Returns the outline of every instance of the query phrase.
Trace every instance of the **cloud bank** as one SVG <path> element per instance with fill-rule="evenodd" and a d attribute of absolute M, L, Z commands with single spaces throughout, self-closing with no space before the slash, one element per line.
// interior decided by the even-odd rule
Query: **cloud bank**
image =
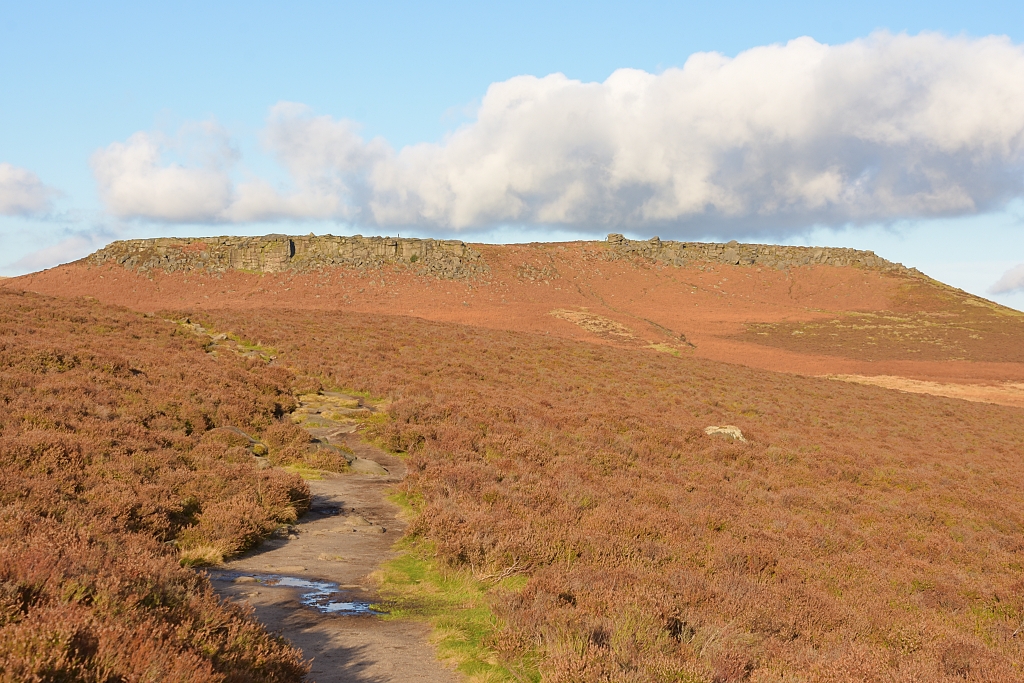
<path fill-rule="evenodd" d="M 0 215 L 27 216 L 43 214 L 49 211 L 51 206 L 51 200 L 56 193 L 53 189 L 46 186 L 35 173 L 23 168 L 16 167 L 8 163 L 0 163 Z"/>
<path fill-rule="evenodd" d="M 281 103 L 272 108 L 262 140 L 290 178 L 280 187 L 262 179 L 233 180 L 230 163 L 166 164 L 161 142 L 145 132 L 96 152 L 92 165 L 107 208 L 117 216 L 166 221 L 246 222 L 285 219 L 331 219 L 370 226 L 416 226 L 468 229 L 507 223 L 633 229 L 661 227 L 665 233 L 739 228 L 752 232 L 984 212 L 1024 194 L 1024 49 L 1003 37 L 970 38 L 925 34 L 914 36 L 881 33 L 834 47 L 807 38 L 751 49 L 731 58 L 715 53 L 694 53 L 683 66 L 657 74 L 622 68 L 601 83 L 575 81 L 560 74 L 518 77 L 490 85 L 474 120 L 440 141 L 395 149 L 382 139 L 364 140 L 354 122 L 315 115 L 301 104 Z"/>
<path fill-rule="evenodd" d="M 1017 292 L 1024 292 L 1024 264 L 1020 264 L 1006 271 L 1002 276 L 990 289 L 990 293 L 995 295 L 1010 294 Z"/>

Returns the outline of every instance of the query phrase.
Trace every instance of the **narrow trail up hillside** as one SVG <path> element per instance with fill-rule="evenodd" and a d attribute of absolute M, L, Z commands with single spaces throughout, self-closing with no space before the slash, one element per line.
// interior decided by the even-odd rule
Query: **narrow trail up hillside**
<path fill-rule="evenodd" d="M 405 524 L 397 516 L 398 508 L 385 499 L 385 489 L 405 476 L 405 466 L 399 459 L 366 442 L 355 431 L 355 418 L 372 410 L 357 398 L 334 393 L 323 396 L 303 396 L 296 416 L 313 436 L 327 446 L 346 446 L 354 455 L 350 474 L 326 474 L 323 479 L 308 481 L 313 495 L 312 510 L 294 526 L 284 529 L 257 549 L 210 573 L 214 586 L 220 595 L 249 603 L 268 630 L 282 634 L 313 661 L 309 680 L 319 683 L 382 683 L 390 681 L 423 681 L 427 683 L 455 683 L 458 675 L 444 667 L 427 641 L 428 626 L 417 622 L 384 620 L 369 608 L 376 598 L 367 577 L 393 555 L 392 546 L 401 537 Z"/>

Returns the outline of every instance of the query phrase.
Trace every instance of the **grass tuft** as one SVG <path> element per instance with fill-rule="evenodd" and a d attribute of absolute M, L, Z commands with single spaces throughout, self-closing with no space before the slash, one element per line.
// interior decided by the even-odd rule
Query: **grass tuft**
<path fill-rule="evenodd" d="M 182 567 L 199 567 L 218 566 L 222 564 L 224 560 L 224 549 L 215 545 L 202 545 L 189 548 L 184 548 L 179 550 L 179 562 Z"/>

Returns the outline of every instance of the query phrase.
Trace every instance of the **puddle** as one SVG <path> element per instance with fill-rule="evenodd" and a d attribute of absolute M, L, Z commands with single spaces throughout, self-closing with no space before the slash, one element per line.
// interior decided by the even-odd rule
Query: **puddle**
<path fill-rule="evenodd" d="M 244 574 L 238 573 L 230 574 L 224 573 L 223 578 L 233 580 L 243 576 L 248 576 L 255 580 L 254 584 L 271 587 L 301 588 L 300 603 L 323 613 L 354 616 L 363 615 L 379 615 L 384 613 L 373 609 L 370 602 L 345 600 L 346 594 L 335 582 L 311 580 L 290 576 L 266 574 Z"/>

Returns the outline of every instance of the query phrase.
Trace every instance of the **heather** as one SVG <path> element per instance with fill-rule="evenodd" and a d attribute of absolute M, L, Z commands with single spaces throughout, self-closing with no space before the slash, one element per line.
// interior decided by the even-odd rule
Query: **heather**
<path fill-rule="evenodd" d="M 282 432 L 279 418 L 294 404 L 291 373 L 260 360 L 208 354 L 204 341 L 179 325 L 84 299 L 57 299 L 5 290 L 0 293 L 0 681 L 299 681 L 307 670 L 299 652 L 279 638 L 268 634 L 244 609 L 218 600 L 205 577 L 181 564 L 203 557 L 215 560 L 253 546 L 283 522 L 293 521 L 309 504 L 309 490 L 300 478 L 275 469 L 260 469 L 238 433 Z"/>
<path fill-rule="evenodd" d="M 1021 563 L 1024 415 L 1016 409 L 901 393 L 657 353 L 389 316 L 258 311 L 216 311 L 203 314 L 211 326 L 275 345 L 282 361 L 329 384 L 372 392 L 391 401 L 391 421 L 376 428 L 375 438 L 406 457 L 410 472 L 403 491 L 419 512 L 409 536 L 429 544 L 447 567 L 481 577 L 519 573 L 527 579 L 520 589 L 493 589 L 489 600 L 501 623 L 488 646 L 507 660 L 537 652 L 545 681 L 1021 680 L 1024 586 Z M 731 442 L 703 433 L 706 425 L 738 425 L 749 442 Z"/>

